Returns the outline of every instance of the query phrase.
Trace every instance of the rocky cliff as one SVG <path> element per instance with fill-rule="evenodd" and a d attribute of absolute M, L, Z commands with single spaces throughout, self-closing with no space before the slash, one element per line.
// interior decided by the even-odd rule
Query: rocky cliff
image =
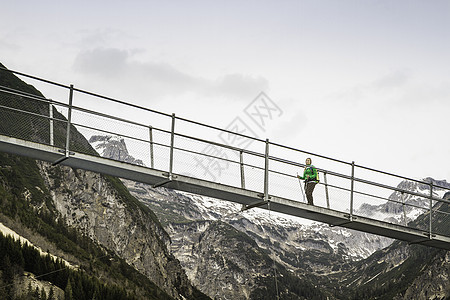
<path fill-rule="evenodd" d="M 0 162 L 0 205 L 2 209 L 0 216 L 18 228 L 23 224 L 39 244 L 36 234 L 48 233 L 45 238 L 53 242 L 45 243 L 78 263 L 83 270 L 101 278 L 106 277 L 106 283 L 123 281 L 125 287 L 136 290 L 142 282 L 137 275 L 127 268 L 131 265 L 163 290 L 155 288 L 148 299 L 201 299 L 207 297 L 193 287 L 192 282 L 211 297 L 219 299 L 347 299 L 411 299 L 415 297 L 438 299 L 449 297 L 449 256 L 445 251 L 393 241 L 380 237 L 315 223 L 308 225 L 293 219 L 255 209 L 242 214 L 237 205 L 137 183 L 74 169 L 2 155 Z M 404 211 L 401 204 L 360 207 L 360 212 L 375 213 L 398 222 L 414 222 L 416 227 L 426 226 L 426 216 L 415 210 Z M 134 164 L 143 164 L 129 154 L 122 138 L 91 137 L 92 146 L 102 155 Z M 20 132 L 12 132 L 15 137 L 45 141 L 41 122 L 21 116 L 21 124 L 0 123 L 0 133 L 11 132 L 11 128 L 20 128 Z M 8 102 L 21 109 L 30 107 L 37 112 L 48 109 L 24 98 L 0 97 L 0 103 Z M 83 136 L 73 128 L 74 149 L 82 147 L 84 152 L 97 155 Z M 393 193 L 392 199 L 406 201 L 420 207 L 424 204 L 421 198 L 402 199 L 402 195 Z M 450 225 L 442 215 L 432 215 L 441 230 L 448 230 Z M 403 188 L 427 192 L 428 185 L 418 185 L 403 181 Z M 61 289 L 72 291 L 77 282 L 71 277 Z M 14 78 L 2 81 L 17 89 L 21 83 Z M 15 120 L 14 113 L 2 113 L 3 120 Z M 56 137 L 63 137 L 65 129 L 56 127 Z M 122 277 L 107 277 L 111 270 L 116 270 Z M 97 269 L 97 257 L 103 258 L 102 269 Z M 0 278 L 4 283 L 8 272 L 2 271 Z M 30 93 L 36 93 L 34 88 L 25 86 Z M 145 298 L 143 291 L 133 296 Z M 1 267 L 9 265 L 6 257 Z M 444 212 L 449 213 L 448 207 L 440 207 Z M 432 189 L 439 196 L 441 191 Z"/>
<path fill-rule="evenodd" d="M 105 177 L 95 173 L 63 167 L 54 167 L 47 163 L 39 162 L 38 165 L 45 183 L 52 196 L 56 209 L 66 221 L 69 226 L 76 228 L 85 235 L 101 245 L 113 251 L 127 262 L 149 278 L 174 298 L 191 297 L 193 293 L 193 289 L 179 262 L 167 249 L 170 244 L 170 237 L 160 225 L 155 215 L 132 198 L 117 179 Z"/>
<path fill-rule="evenodd" d="M 14 227 L 30 235 L 30 239 L 40 247 L 49 247 L 63 256 L 67 256 L 91 273 L 99 276 L 105 280 L 117 282 L 125 276 L 121 293 L 135 294 L 138 298 L 159 299 L 168 299 L 169 295 L 175 299 L 207 299 L 207 297 L 192 286 L 179 262 L 168 249 L 170 242 L 170 237 L 161 225 L 155 214 L 147 207 L 133 197 L 119 179 L 94 173 L 27 159 L 2 154 L 0 158 L 0 204 L 2 208 L 0 217 Z M 43 122 L 43 118 L 34 118 L 33 114 L 17 113 L 13 110 L 1 109 L 0 116 L 5 122 L 0 122 L 0 134 L 10 135 L 15 137 L 47 142 L 48 122 Z M 31 112 L 44 114 L 48 112 L 48 104 L 32 98 L 6 93 L 0 93 L 0 104 Z M 26 92 L 43 98 L 42 94 L 10 73 L 2 72 L 0 78 L 0 85 Z M 74 126 L 71 130 L 71 149 L 77 150 L 94 155 L 98 155 Z M 56 122 L 55 127 L 55 144 L 60 145 L 66 129 L 62 122 Z M 129 269 L 130 265 L 148 278 L 144 280 L 134 271 Z M 100 258 L 92 258 L 92 251 L 103 252 Z M 117 274 L 106 274 L 113 267 L 119 267 Z M 62 120 L 66 119 L 55 110 L 54 117 Z M 70 285 L 68 281 L 61 284 L 63 289 Z M 111 261 L 100 262 L 108 256 Z M 151 284 L 151 291 L 144 285 Z M 143 287 L 143 292 L 135 293 Z M 119 154 L 118 158 L 127 159 Z M 103 269 L 97 269 L 99 263 Z M 86 262 L 89 257 L 94 260 Z"/>
<path fill-rule="evenodd" d="M 420 284 L 420 278 L 408 279 L 397 278 L 395 282 L 403 284 L 411 284 L 407 292 L 404 286 L 399 289 L 394 289 L 388 284 L 389 280 L 379 274 L 393 274 L 400 268 L 403 275 L 411 266 L 410 262 L 415 252 L 408 245 L 396 242 L 391 247 L 392 240 L 386 238 L 342 228 L 333 228 L 320 223 L 305 224 L 295 219 L 257 209 L 242 213 L 238 205 L 214 199 L 159 188 L 155 189 L 147 185 L 124 180 L 124 182 L 132 194 L 155 211 L 172 240 L 171 250 L 181 262 L 189 277 L 199 288 L 210 296 L 220 299 L 253 299 L 261 286 L 258 286 L 257 274 L 267 274 L 269 290 L 266 294 L 277 289 L 269 283 L 275 281 L 273 265 L 277 265 L 276 271 L 286 270 L 297 278 L 314 278 L 314 282 L 321 287 L 321 296 L 340 299 L 354 298 L 359 299 L 368 298 L 372 295 L 391 295 L 388 297 L 407 297 L 408 293 L 424 293 L 432 289 L 431 281 L 427 284 Z M 389 198 L 399 203 L 387 203 L 379 205 L 364 205 L 357 211 L 364 215 L 375 217 L 398 223 L 411 221 L 415 220 L 422 212 L 413 208 L 429 205 L 426 199 L 412 196 L 403 196 L 395 191 Z M 448 276 L 445 257 L 438 256 L 422 265 L 423 269 L 430 267 L 429 274 L 438 274 L 444 281 Z M 406 180 L 398 184 L 398 188 L 429 195 L 429 185 L 420 185 Z M 246 260 L 253 254 L 245 252 L 250 249 L 262 255 L 258 258 L 259 266 L 254 260 Z M 241 236 L 241 242 L 225 238 L 228 232 L 234 232 L 234 236 Z M 428 182 L 446 187 L 447 182 L 427 178 Z M 434 196 L 440 197 L 444 190 L 433 188 Z M 436 289 L 445 290 L 447 285 L 442 281 Z M 304 290 L 316 291 L 315 285 L 310 285 Z M 401 201 L 413 206 L 406 206 L 405 212 Z M 378 276 L 387 281 L 377 282 Z M 104 142 L 103 147 L 114 147 Z M 426 256 L 433 256 L 436 254 L 427 252 Z M 303 297 L 303 295 L 297 292 L 296 297 Z M 107 153 L 99 147 L 100 153 Z M 413 291 L 413 286 L 417 286 L 417 290 Z M 123 151 L 127 149 L 121 145 Z"/>
<path fill-rule="evenodd" d="M 325 224 L 316 223 L 308 225 L 302 224 L 302 220 L 291 218 L 257 209 L 242 213 L 239 205 L 205 197 L 165 189 L 161 187 L 155 189 L 148 185 L 127 180 L 122 180 L 130 192 L 138 199 L 150 207 L 155 212 L 172 239 L 171 250 L 180 261 L 191 281 L 211 297 L 226 297 L 221 294 L 236 297 L 252 295 L 252 289 L 257 289 L 257 285 L 243 285 L 236 281 L 232 264 L 223 264 L 220 268 L 220 284 L 211 285 L 211 282 L 216 282 L 214 272 L 205 272 L 210 266 L 216 264 L 214 257 L 201 252 L 207 247 L 204 242 L 213 240 L 204 237 L 215 236 L 216 222 L 226 223 L 252 241 L 252 245 L 257 248 L 282 268 L 298 278 L 326 275 L 348 269 L 352 261 L 366 257 L 375 251 L 389 245 L 392 241 L 386 238 L 340 228 L 332 228 Z M 106 153 L 120 153 L 124 157 L 129 157 L 125 144 L 120 137 L 109 138 L 95 136 L 90 139 L 97 151 L 106 157 L 114 159 L 118 157 L 109 157 Z M 261 270 L 257 271 L 251 265 L 243 264 L 241 278 L 252 278 L 255 273 L 265 273 Z M 210 246 L 220 252 L 222 245 L 214 243 Z M 229 257 L 238 255 L 240 249 L 233 245 L 228 246 L 237 251 Z M 224 286 L 234 287 L 226 293 Z M 129 158 L 130 163 L 136 159 Z M 354 240 L 358 240 L 357 247 Z M 109 144 L 109 140 L 115 141 Z"/>
<path fill-rule="evenodd" d="M 370 297 L 380 299 L 448 299 L 450 295 L 450 264 L 448 251 L 396 241 L 392 245 L 376 252 L 367 258 L 354 263 L 350 270 L 341 273 L 339 277 L 333 278 L 343 287 L 345 292 L 352 295 L 353 299 L 365 299 Z M 436 228 L 447 232 L 450 227 L 450 218 L 441 216 L 450 214 L 450 204 L 442 203 L 434 206 L 434 210 L 439 210 L 441 215 L 435 215 L 434 219 Z M 429 220 L 429 215 L 423 214 L 409 224 L 414 227 L 425 227 Z"/>

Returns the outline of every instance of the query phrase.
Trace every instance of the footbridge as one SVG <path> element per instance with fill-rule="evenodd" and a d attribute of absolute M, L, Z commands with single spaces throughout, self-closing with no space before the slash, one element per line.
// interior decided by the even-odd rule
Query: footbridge
<path fill-rule="evenodd" d="M 450 201 L 442 197 L 450 191 L 448 187 L 429 180 L 417 180 L 326 156 L 301 150 L 256 137 L 245 123 L 236 118 L 228 129 L 222 129 L 195 121 L 143 107 L 30 75 L 0 68 L 0 151 L 67 166 L 87 170 L 145 183 L 157 187 L 162 187 L 239 203 L 243 210 L 257 207 L 280 213 L 406 241 L 412 244 L 418 244 L 450 250 Z M 306 157 L 311 157 L 319 172 L 320 180 L 314 192 L 314 205 L 309 205 L 305 202 L 303 187 L 296 174 L 303 172 Z M 133 157 L 124 156 L 120 153 L 97 153 L 98 147 L 106 139 L 126 146 Z M 17 77 L 23 77 L 34 85 L 18 89 Z M 46 98 L 32 86 L 44 91 L 53 98 Z"/>

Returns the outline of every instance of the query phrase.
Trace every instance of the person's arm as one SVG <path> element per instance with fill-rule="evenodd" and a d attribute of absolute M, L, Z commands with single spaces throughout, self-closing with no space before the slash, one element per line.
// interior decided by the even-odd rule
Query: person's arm
<path fill-rule="evenodd" d="M 306 174 L 306 167 L 304 170 L 303 176 L 298 175 L 298 178 L 302 180 L 304 180 L 306 175 L 305 172 Z"/>

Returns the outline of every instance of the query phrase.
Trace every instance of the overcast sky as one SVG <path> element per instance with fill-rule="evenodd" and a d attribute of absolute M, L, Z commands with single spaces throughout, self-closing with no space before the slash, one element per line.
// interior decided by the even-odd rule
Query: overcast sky
<path fill-rule="evenodd" d="M 68 1 L 17 1 L 2 1 L 0 25 L 0 61 L 9 68 L 148 107 L 225 128 L 238 116 L 245 120 L 244 109 L 263 91 L 280 109 L 264 130 L 250 124 L 259 137 L 305 150 L 418 179 L 429 176 L 439 179 L 450 179 L 450 1 L 379 0 L 291 1 Z"/>

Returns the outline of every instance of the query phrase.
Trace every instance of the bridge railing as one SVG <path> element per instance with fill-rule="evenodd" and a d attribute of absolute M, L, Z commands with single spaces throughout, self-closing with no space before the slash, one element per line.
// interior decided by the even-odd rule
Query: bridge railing
<path fill-rule="evenodd" d="M 168 174 L 170 180 L 178 174 L 254 191 L 259 192 L 262 199 L 270 201 L 271 195 L 305 203 L 303 183 L 297 178 L 297 174 L 302 174 L 306 157 L 311 157 L 319 172 L 320 181 L 314 192 L 314 205 L 320 206 L 345 213 L 351 221 L 359 216 L 380 220 L 426 231 L 431 238 L 435 234 L 450 236 L 450 230 L 442 225 L 450 221 L 449 201 L 441 197 L 450 190 L 447 186 L 434 185 L 432 181 L 418 180 L 366 167 L 352 162 L 348 162 L 245 135 L 237 131 L 231 131 L 143 107 L 75 88 L 71 85 L 64 85 L 21 73 L 0 68 L 0 72 L 12 72 L 58 89 L 55 95 L 67 94 L 65 99 L 48 99 L 32 90 L 16 90 L 14 86 L 0 85 L 0 112 L 2 119 L 0 126 L 0 134 L 57 147 L 67 158 L 74 152 L 98 155 L 86 141 L 92 139 L 94 147 L 103 141 L 94 136 L 108 136 L 125 146 L 134 158 L 125 157 L 123 153 L 108 153 L 108 157 L 156 169 Z M 424 220 L 420 222 L 412 222 L 418 216 Z"/>

